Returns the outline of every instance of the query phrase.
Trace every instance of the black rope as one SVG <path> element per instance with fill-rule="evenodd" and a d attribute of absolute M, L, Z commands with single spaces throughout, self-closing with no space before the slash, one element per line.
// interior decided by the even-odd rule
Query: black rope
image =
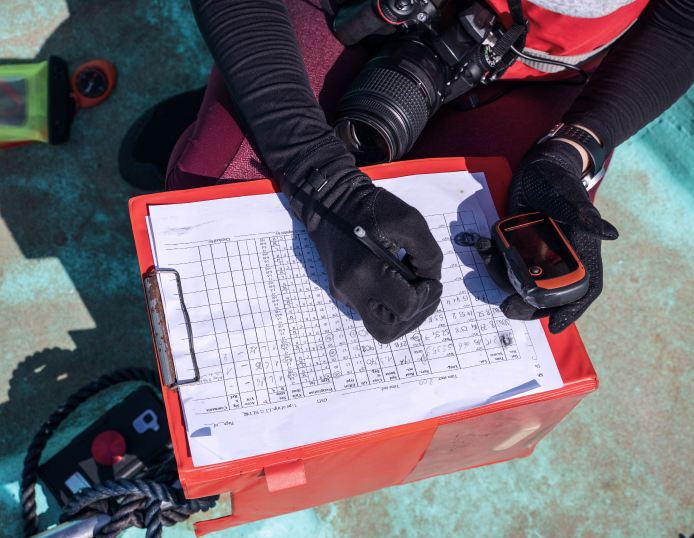
<path fill-rule="evenodd" d="M 99 531 L 98 538 L 115 538 L 128 527 L 147 528 L 146 538 L 160 538 L 163 526 L 172 526 L 187 519 L 193 514 L 199 511 L 206 512 L 209 508 L 214 507 L 218 496 L 187 500 L 179 489 L 171 487 L 154 480 L 136 480 L 121 479 L 106 481 L 93 487 L 80 490 L 64 507 L 61 522 L 70 520 L 77 516 L 93 515 L 104 513 L 111 517 L 111 521 Z M 123 498 L 115 510 L 108 501 L 119 498 Z M 165 502 L 171 505 L 162 511 L 160 506 Z"/>
<path fill-rule="evenodd" d="M 144 471 L 142 479 L 108 481 L 90 488 L 84 488 L 73 497 L 63 509 L 62 522 L 78 516 L 108 514 L 112 519 L 97 535 L 106 538 L 114 538 L 129 527 L 147 528 L 147 538 L 160 538 L 162 526 L 170 526 L 187 519 L 195 512 L 205 511 L 214 506 L 218 496 L 186 500 L 181 491 L 168 485 L 178 478 L 175 460 L 172 451 L 166 451 L 166 457 L 161 456 Z M 129 368 L 119 370 L 101 377 L 82 387 L 53 412 L 34 437 L 29 447 L 24 462 L 20 492 L 25 538 L 32 536 L 38 532 L 38 518 L 36 513 L 35 490 L 40 459 L 48 441 L 58 427 L 80 404 L 108 387 L 127 381 L 143 381 L 160 389 L 159 373 L 146 368 Z M 171 507 L 162 512 L 161 507 L 162 502 L 170 503 Z"/>

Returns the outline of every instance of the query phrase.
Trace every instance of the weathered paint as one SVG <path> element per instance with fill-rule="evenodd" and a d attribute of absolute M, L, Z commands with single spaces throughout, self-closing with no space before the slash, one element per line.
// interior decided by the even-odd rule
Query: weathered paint
<path fill-rule="evenodd" d="M 59 259 L 54 257 L 27 260 L 22 254 L 4 221 L 0 218 L 0 324 L 2 331 L 2 348 L 0 357 L 4 364 L 16 364 L 25 358 L 48 347 L 55 347 L 66 350 L 74 350 L 76 346 L 68 331 L 95 329 L 95 324 Z M 0 405 L 8 400 L 12 369 L 0 368 Z M 43 369 L 46 365 L 39 365 L 35 369 Z M 63 312 L 57 317 L 56 312 Z"/>
<path fill-rule="evenodd" d="M 694 412 L 691 404 L 694 290 L 692 272 L 694 214 L 694 91 L 618 150 L 596 204 L 621 233 L 620 240 L 604 245 L 605 292 L 578 324 L 601 379 L 601 390 L 584 401 L 528 458 L 393 488 L 216 534 L 227 538 L 440 537 L 552 538 L 556 537 L 671 538 L 694 533 L 694 510 L 691 484 L 694 477 Z M 42 329 L 33 331 L 18 287 L 3 287 L 0 369 L 7 378 L 6 401 L 0 403 L 0 536 L 20 536 L 19 506 L 14 494 L 26 445 L 45 418 L 66 396 L 94 377 L 126 365 L 153 366 L 152 344 L 127 213 L 127 199 L 140 193 L 119 180 L 116 149 L 131 122 L 148 107 L 166 97 L 204 85 L 212 63 L 185 0 L 101 1 L 67 0 L 70 17 L 59 27 L 52 11 L 39 12 L 37 23 L 23 17 L 0 24 L 0 57 L 19 57 L 4 39 L 21 34 L 29 44 L 42 38 L 38 28 L 57 27 L 36 57 L 41 60 L 53 53 L 67 58 L 72 69 L 88 59 L 101 56 L 114 62 L 119 71 L 119 86 L 104 104 L 78 114 L 69 144 L 54 148 L 38 144 L 0 153 L 0 211 L 11 237 L 14 263 L 48 264 L 53 279 L 35 296 L 44 314 Z M 48 445 L 47 458 L 133 387 L 119 387 L 106 392 L 79 409 Z M 57 520 L 58 508 L 49 494 L 41 528 Z M 165 529 L 164 536 L 193 537 L 189 523 Z M 124 537 L 144 537 L 144 531 L 131 529 Z M 12 0 L 10 14 L 15 17 L 21 4 Z M 9 286 L 7 273 L 0 275 L 0 286 Z M 7 271 L 6 257 L 0 260 L 0 270 Z M 227 502 L 214 513 L 228 513 Z"/>
<path fill-rule="evenodd" d="M 2 16 L 0 20 L 0 59 L 12 59 L 31 60 L 37 55 L 47 40 L 55 31 L 69 16 L 68 2 L 64 0 L 4 0 L 1 4 Z"/>

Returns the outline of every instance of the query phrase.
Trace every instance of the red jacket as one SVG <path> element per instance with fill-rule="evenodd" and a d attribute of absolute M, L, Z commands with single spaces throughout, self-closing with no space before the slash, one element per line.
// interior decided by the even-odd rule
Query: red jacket
<path fill-rule="evenodd" d="M 559 60 L 574 64 L 578 59 L 571 61 L 574 56 L 595 53 L 589 62 L 580 65 L 585 69 L 590 69 L 596 66 L 607 52 L 601 50 L 614 41 L 634 23 L 648 3 L 648 0 L 637 0 L 605 16 L 597 18 L 578 18 L 553 12 L 523 0 L 523 16 L 530 22 L 525 47 L 526 54 L 533 55 L 534 50 L 554 56 Z M 554 78 L 576 75 L 573 71 L 563 71 L 558 75 L 552 75 L 552 68 L 546 65 L 538 64 L 536 69 L 518 61 L 504 75 L 503 79 Z M 510 15 L 507 0 L 487 0 L 490 5 L 498 14 L 503 25 L 507 28 L 513 23 Z"/>

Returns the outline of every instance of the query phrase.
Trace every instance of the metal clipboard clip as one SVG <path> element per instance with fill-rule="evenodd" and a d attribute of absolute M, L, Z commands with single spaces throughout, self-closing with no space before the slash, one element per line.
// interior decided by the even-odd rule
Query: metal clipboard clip
<path fill-rule="evenodd" d="M 194 348 L 192 330 L 190 321 L 184 300 L 179 272 L 173 269 L 156 269 L 147 274 L 143 279 L 150 317 L 157 349 L 157 356 L 164 386 L 169 389 L 176 390 L 181 386 L 200 382 L 200 376 Z M 174 274 L 176 280 L 181 308 L 184 318 L 187 331 L 190 353 L 194 369 L 194 380 L 178 383 L 175 365 L 168 334 L 162 297 L 157 276 L 164 273 Z"/>

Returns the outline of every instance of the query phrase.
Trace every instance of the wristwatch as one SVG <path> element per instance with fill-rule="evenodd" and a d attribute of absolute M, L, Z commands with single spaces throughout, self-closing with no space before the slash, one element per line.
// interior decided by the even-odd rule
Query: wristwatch
<path fill-rule="evenodd" d="M 551 139 L 561 139 L 575 142 L 580 146 L 588 153 L 590 160 L 590 166 L 588 172 L 581 177 L 581 182 L 588 191 L 601 180 L 605 173 L 604 163 L 606 159 L 604 150 L 601 144 L 587 131 L 574 125 L 569 125 L 562 123 L 558 123 L 544 136 L 537 140 L 536 144 L 541 144 Z"/>

